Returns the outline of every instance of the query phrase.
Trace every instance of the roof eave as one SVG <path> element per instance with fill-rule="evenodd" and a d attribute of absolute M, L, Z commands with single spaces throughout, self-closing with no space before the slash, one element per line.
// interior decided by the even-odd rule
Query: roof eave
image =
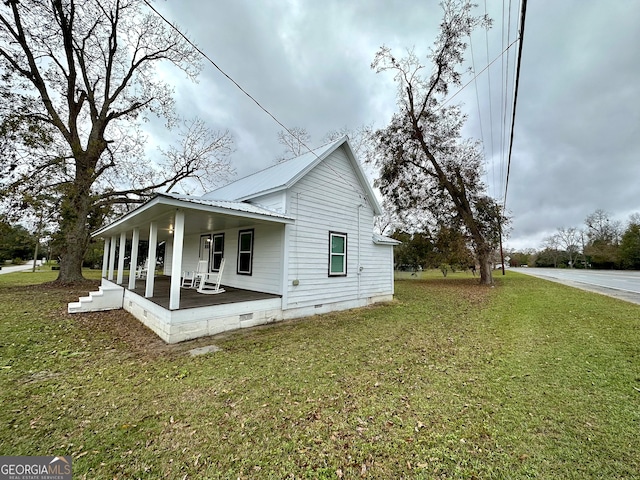
<path fill-rule="evenodd" d="M 110 223 L 98 229 L 91 233 L 91 237 L 96 237 L 101 235 L 106 231 L 116 228 L 123 223 L 129 219 L 140 214 L 158 204 L 160 196 L 159 194 L 149 200 L 133 210 L 121 216 L 117 219 Z"/>
<path fill-rule="evenodd" d="M 400 245 L 403 243 L 401 242 L 392 238 L 380 235 L 374 235 L 373 238 L 373 243 L 377 245 L 389 245 L 393 246 Z"/>
<path fill-rule="evenodd" d="M 348 138 L 345 135 L 345 141 L 339 144 L 336 148 L 346 143 L 347 147 L 346 151 L 350 161 L 354 168 L 357 177 L 367 196 L 375 215 L 381 215 L 384 213 L 380 204 L 379 203 L 362 167 L 356 158 Z"/>
<path fill-rule="evenodd" d="M 250 212 L 217 206 L 206 205 L 189 201 L 184 199 L 179 199 L 161 194 L 157 195 L 139 207 L 124 215 L 113 222 L 95 231 L 90 235 L 93 237 L 98 237 L 103 235 L 110 230 L 117 230 L 119 226 L 134 217 L 142 214 L 157 205 L 163 205 L 174 206 L 177 208 L 187 208 L 191 210 L 199 210 L 209 212 L 235 216 L 245 218 L 272 222 L 276 223 L 291 224 L 296 223 L 294 218 L 276 214 L 272 215 L 254 212 Z"/>

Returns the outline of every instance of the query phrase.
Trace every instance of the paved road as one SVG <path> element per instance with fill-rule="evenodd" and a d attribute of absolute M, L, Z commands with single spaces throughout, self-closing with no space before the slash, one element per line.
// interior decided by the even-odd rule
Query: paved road
<path fill-rule="evenodd" d="M 22 265 L 15 266 L 13 265 L 2 265 L 2 268 L 0 270 L 0 274 L 4 274 L 9 273 L 20 271 L 27 271 L 32 270 L 33 262 L 34 261 L 29 261 Z M 39 259 L 37 265 L 40 265 L 40 261 Z"/>
<path fill-rule="evenodd" d="M 583 270 L 542 268 L 516 268 L 512 271 L 531 275 L 578 288 L 603 294 L 631 302 L 640 304 L 640 271 Z"/>

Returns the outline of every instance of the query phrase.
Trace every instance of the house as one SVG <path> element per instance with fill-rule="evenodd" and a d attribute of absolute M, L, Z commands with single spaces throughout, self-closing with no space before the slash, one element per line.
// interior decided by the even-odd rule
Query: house
<path fill-rule="evenodd" d="M 68 312 L 78 312 L 124 308 L 168 342 L 172 343 L 229 330 L 322 313 L 353 308 L 391 300 L 394 293 L 393 266 L 393 246 L 400 242 L 373 233 L 374 217 L 383 212 L 347 139 L 344 137 L 317 149 L 245 177 L 200 197 L 162 193 L 92 234 L 105 240 L 101 290 L 68 305 Z M 187 271 L 195 271 L 200 263 L 210 272 L 218 271 L 224 257 L 225 261 L 221 277 L 225 292 L 215 295 L 203 295 L 195 289 L 181 287 L 181 279 Z M 157 245 L 164 245 L 165 253 L 160 275 L 125 275 L 125 255 L 130 255 L 130 265 L 147 264 L 148 272 L 156 272 Z M 149 243 L 146 261 L 139 254 L 142 241 Z"/>

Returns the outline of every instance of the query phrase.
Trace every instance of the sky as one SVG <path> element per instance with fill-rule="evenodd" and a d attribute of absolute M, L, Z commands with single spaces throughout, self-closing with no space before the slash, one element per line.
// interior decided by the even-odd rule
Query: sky
<path fill-rule="evenodd" d="M 596 1 L 572 0 L 530 0 L 527 7 L 518 98 L 506 206 L 512 220 L 507 249 L 541 248 L 542 240 L 562 227 L 583 227 L 586 216 L 600 208 L 624 223 L 633 212 L 640 212 L 640 26 L 640 0 Z M 153 5 L 204 51 L 225 72 L 285 126 L 306 128 L 311 137 L 309 147 L 319 146 L 328 131 L 370 125 L 383 129 L 396 109 L 396 86 L 390 73 L 377 74 L 369 67 L 378 49 L 385 44 L 401 57 L 411 47 L 424 59 L 437 34 L 442 11 L 436 0 L 322 0 L 217 0 L 159 0 Z M 473 81 L 469 73 L 462 80 L 472 82 L 451 101 L 460 104 L 468 118 L 463 135 L 482 141 L 486 162 L 485 180 L 489 194 L 503 203 L 504 199 L 517 41 L 503 56 L 502 51 L 517 38 L 520 2 L 481 0 L 475 11 L 488 14 L 494 21 L 492 29 L 473 32 L 466 58 L 466 66 L 479 72 L 495 59 L 494 63 Z M 239 178 L 269 166 L 285 151 L 276 136 L 283 128 L 207 61 L 203 61 L 203 69 L 196 84 L 171 69 L 162 72 L 173 86 L 180 114 L 203 118 L 213 130 L 230 130 L 236 143 L 231 159 Z M 149 126 L 151 143 L 168 137 L 160 121 Z"/>

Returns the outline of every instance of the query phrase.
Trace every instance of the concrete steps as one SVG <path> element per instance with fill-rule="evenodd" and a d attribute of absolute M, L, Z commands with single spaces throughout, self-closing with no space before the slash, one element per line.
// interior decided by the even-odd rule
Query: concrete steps
<path fill-rule="evenodd" d="M 118 285 L 103 280 L 103 285 L 100 286 L 97 292 L 90 292 L 88 296 L 80 297 L 78 302 L 72 302 L 68 304 L 68 313 L 75 313 L 99 311 L 118 309 L 122 308 L 123 304 L 124 288 Z"/>

